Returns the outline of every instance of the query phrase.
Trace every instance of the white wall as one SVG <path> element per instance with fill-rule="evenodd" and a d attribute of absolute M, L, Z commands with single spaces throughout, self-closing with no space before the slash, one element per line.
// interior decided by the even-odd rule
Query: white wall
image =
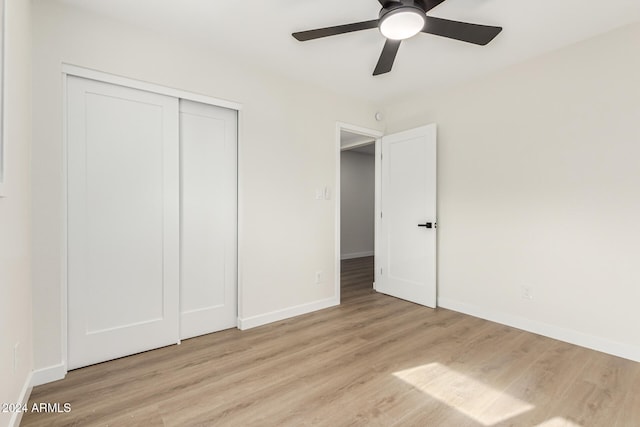
<path fill-rule="evenodd" d="M 341 190 L 340 194 L 341 200 L 341 237 L 340 241 L 341 249 L 341 258 L 346 259 L 374 255 L 374 217 L 375 185 L 375 168 L 374 155 L 352 151 L 341 151 Z"/>
<path fill-rule="evenodd" d="M 442 305 L 635 359 L 640 361 L 640 309 L 640 220 L 640 24 L 635 24 L 530 61 L 440 95 L 402 100 L 387 107 L 389 133 L 435 121 L 439 130 L 438 170 L 439 300 Z M 531 288 L 532 300 L 522 298 L 522 287 Z"/>
<path fill-rule="evenodd" d="M 30 274 L 30 170 L 31 124 L 31 27 L 30 2 L 22 0 L 8 0 L 6 6 L 6 105 L 6 126 L 5 139 L 8 157 L 6 183 L 6 197 L 0 197 L 0 403 L 17 403 L 27 391 L 33 365 L 32 334 L 32 314 Z M 10 425 L 11 414 L 0 412 L 0 426 Z M 18 363 L 16 372 L 13 368 L 14 356 L 14 345 L 18 344 Z"/>
<path fill-rule="evenodd" d="M 34 136 L 33 159 L 34 248 L 33 263 L 35 326 L 35 363 L 37 368 L 54 367 L 62 362 L 61 266 L 63 191 L 62 162 L 62 89 L 61 66 L 63 62 L 242 103 L 239 156 L 241 281 L 242 287 L 240 316 L 250 325 L 295 313 L 292 307 L 303 310 L 337 302 L 335 292 L 335 200 L 315 201 L 315 188 L 334 187 L 336 174 L 335 134 L 336 120 L 376 129 L 375 106 L 336 95 L 239 64 L 204 47 L 152 33 L 50 1 L 34 1 Z M 315 286 L 315 273 L 318 269 L 324 272 L 325 282 Z"/>

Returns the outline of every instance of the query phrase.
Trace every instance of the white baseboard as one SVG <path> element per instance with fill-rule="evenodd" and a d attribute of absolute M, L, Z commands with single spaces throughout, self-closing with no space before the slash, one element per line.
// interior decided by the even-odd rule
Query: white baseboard
<path fill-rule="evenodd" d="M 12 402 L 15 403 L 19 403 L 22 405 L 27 405 L 32 389 L 33 389 L 32 382 L 33 373 L 31 371 L 26 379 L 20 394 L 18 402 Z M 20 410 L 16 412 L 13 412 L 9 421 L 9 427 L 19 427 L 23 414 Z"/>
<path fill-rule="evenodd" d="M 438 298 L 438 306 L 444 308 L 505 325 L 587 348 L 627 359 L 638 362 L 640 362 L 640 347 L 617 342 L 604 338 L 587 334 L 573 330 L 505 313 L 490 311 L 478 306 L 444 298 Z"/>
<path fill-rule="evenodd" d="M 333 297 L 328 299 L 317 301 L 288 308 L 267 313 L 242 319 L 238 318 L 238 328 L 241 330 L 245 330 L 282 320 L 308 313 L 339 305 L 339 298 Z"/>
<path fill-rule="evenodd" d="M 374 256 L 374 251 L 367 251 L 363 252 L 356 252 L 352 253 L 342 254 L 340 259 L 343 260 L 358 258 L 365 257 Z"/>
<path fill-rule="evenodd" d="M 33 373 L 31 384 L 33 387 L 63 379 L 66 377 L 67 371 L 65 366 L 63 363 L 56 365 L 36 370 Z"/>

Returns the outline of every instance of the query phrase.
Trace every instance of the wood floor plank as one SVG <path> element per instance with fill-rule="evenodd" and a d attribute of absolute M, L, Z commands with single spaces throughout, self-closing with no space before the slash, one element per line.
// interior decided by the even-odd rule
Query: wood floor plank
<path fill-rule="evenodd" d="M 618 415 L 616 419 L 616 427 L 629 427 L 628 420 L 635 420 L 640 426 L 640 364 L 636 364 L 632 372 L 628 373 L 631 383 L 631 384 L 628 390 L 622 390 L 622 392 L 626 392 L 626 397 L 623 405 L 618 412 Z"/>
<path fill-rule="evenodd" d="M 61 381 L 34 388 L 29 404 L 40 402 L 72 403 L 71 413 L 26 413 L 22 426 L 441 426 L 455 427 L 561 425 L 637 427 L 640 423 L 640 371 L 639 364 L 443 309 L 431 309 L 373 292 L 373 257 L 342 261 L 342 305 L 246 331 L 233 329 L 184 341 L 180 344 L 72 371 Z"/>
<path fill-rule="evenodd" d="M 581 426 L 590 426 L 613 425 L 618 417 L 618 412 L 623 410 L 625 401 L 634 384 L 639 379 L 632 376 L 636 371 L 636 364 L 630 361 L 600 353 L 595 353 L 585 365 L 578 379 L 571 384 L 567 391 L 564 399 L 555 401 L 552 410 L 563 418 Z M 622 420 L 629 426 L 640 425 L 640 419 L 634 419 Z"/>

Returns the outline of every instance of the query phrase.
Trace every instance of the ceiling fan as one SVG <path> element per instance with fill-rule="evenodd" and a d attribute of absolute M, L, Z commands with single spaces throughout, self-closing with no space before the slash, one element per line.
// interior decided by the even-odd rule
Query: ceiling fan
<path fill-rule="evenodd" d="M 440 36 L 485 46 L 501 32 L 502 27 L 489 26 L 455 21 L 428 16 L 426 13 L 446 0 L 378 0 L 382 7 L 378 19 L 305 31 L 292 33 L 293 37 L 300 41 L 306 41 L 341 34 L 357 31 L 378 28 L 386 40 L 380 57 L 373 73 L 374 76 L 390 72 L 402 40 L 408 39 L 421 32 Z"/>

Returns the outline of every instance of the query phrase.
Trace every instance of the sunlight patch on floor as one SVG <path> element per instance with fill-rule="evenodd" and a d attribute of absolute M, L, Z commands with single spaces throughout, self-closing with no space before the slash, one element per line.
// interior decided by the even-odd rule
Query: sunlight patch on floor
<path fill-rule="evenodd" d="M 568 420 L 562 417 L 556 417 L 554 418 L 537 425 L 536 427 L 582 427 L 581 425 Z"/>
<path fill-rule="evenodd" d="M 451 369 L 439 363 L 433 363 L 401 371 L 395 372 L 394 376 L 480 423 L 487 427 L 519 415 L 533 409 L 533 405 L 518 399 Z M 487 406 L 499 400 L 500 401 L 499 410 L 486 411 Z"/>

